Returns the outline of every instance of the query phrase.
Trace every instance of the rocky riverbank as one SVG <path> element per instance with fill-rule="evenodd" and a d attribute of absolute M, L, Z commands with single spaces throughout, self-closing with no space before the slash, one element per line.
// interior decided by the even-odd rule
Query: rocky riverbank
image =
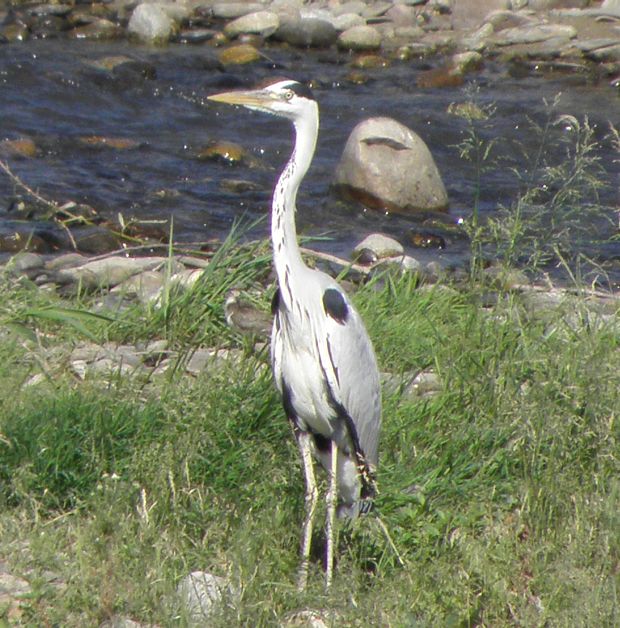
<path fill-rule="evenodd" d="M 55 299 L 60 297 L 70 304 L 76 296 L 90 295 L 90 312 L 115 319 L 131 308 L 158 309 L 164 307 L 169 296 L 192 290 L 210 264 L 209 258 L 184 255 L 169 258 L 161 256 L 131 257 L 112 255 L 90 258 L 76 254 L 47 257 L 25 251 L 13 257 L 0 269 L 6 281 L 36 286 Z M 80 381 L 100 377 L 107 379 L 122 375 L 151 380 L 180 367 L 187 375 L 198 376 L 219 360 L 242 359 L 243 352 L 237 348 L 228 349 L 217 346 L 194 347 L 189 355 L 182 355 L 162 338 L 153 338 L 135 345 L 114 343 L 98 344 L 85 340 L 73 345 L 41 349 L 40 362 L 49 366 L 48 370 L 35 374 L 25 385 L 37 385 L 68 371 Z M 469 283 L 463 270 L 446 271 L 434 262 L 425 264 L 405 253 L 399 243 L 381 234 L 374 234 L 361 241 L 353 255 L 366 257 L 364 264 L 306 250 L 307 258 L 334 276 L 347 272 L 349 278 L 344 285 L 354 292 L 356 283 L 387 271 L 415 274 L 423 285 L 420 290 L 436 289 L 467 290 Z M 523 273 L 490 265 L 480 278 L 488 287 L 487 304 L 492 307 L 497 298 L 496 291 L 510 290 L 521 299 L 525 308 L 536 317 L 566 307 L 567 302 L 584 299 L 592 317 L 592 323 L 616 326 L 620 295 L 532 284 Z M 243 291 L 233 289 L 224 303 L 225 322 L 238 333 L 250 336 L 262 347 L 269 339 L 271 318 L 245 298 Z M 404 386 L 413 396 L 427 391 L 428 374 L 413 373 L 389 385 Z M 389 383 L 393 379 L 386 373 L 385 380 Z M 420 376 L 425 380 L 420 390 Z"/>

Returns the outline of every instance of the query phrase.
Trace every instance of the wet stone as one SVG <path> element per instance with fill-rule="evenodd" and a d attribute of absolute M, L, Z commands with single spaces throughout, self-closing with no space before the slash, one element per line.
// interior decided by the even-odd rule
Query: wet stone
<path fill-rule="evenodd" d="M 234 165 L 248 160 L 249 156 L 248 152 L 240 145 L 232 142 L 220 141 L 215 141 L 197 153 L 197 158 L 201 160 L 211 160 L 220 161 L 230 165 Z"/>
<path fill-rule="evenodd" d="M 212 39 L 217 32 L 208 28 L 198 28 L 196 29 L 191 29 L 181 30 L 177 38 L 180 43 L 193 44 L 199 44 Z"/>
<path fill-rule="evenodd" d="M 366 74 L 362 72 L 357 70 L 353 70 L 346 75 L 346 80 L 350 83 L 356 85 L 364 85 L 370 81 L 370 77 Z"/>
<path fill-rule="evenodd" d="M 136 81 L 149 80 L 153 80 L 157 78 L 157 73 L 155 65 L 146 61 L 134 59 L 116 65 L 112 70 L 112 74 L 115 80 L 125 82 L 130 86 L 135 85 Z"/>
<path fill-rule="evenodd" d="M 422 58 L 430 55 L 435 52 L 436 48 L 433 44 L 420 42 L 413 42 L 399 47 L 392 55 L 397 59 L 403 61 L 407 61 L 416 58 Z"/>
<path fill-rule="evenodd" d="M 73 8 L 67 19 L 69 24 L 74 27 L 90 24 L 100 19 L 104 18 L 109 20 L 113 19 L 113 14 L 103 4 L 97 4 L 89 7 Z"/>
<path fill-rule="evenodd" d="M 238 194 L 251 191 L 254 192 L 263 190 L 262 186 L 254 182 L 240 179 L 222 179 L 219 184 L 220 189 L 230 192 Z"/>
<path fill-rule="evenodd" d="M 30 31 L 26 25 L 19 23 L 15 23 L 11 24 L 7 24 L 0 27 L 0 36 L 7 42 L 13 42 L 24 41 L 28 39 L 30 35 Z"/>
<path fill-rule="evenodd" d="M 418 248 L 446 249 L 446 241 L 443 236 L 429 231 L 411 230 L 408 235 L 410 243 L 414 246 Z"/>
<path fill-rule="evenodd" d="M 480 53 L 473 51 L 469 51 L 467 52 L 459 53 L 452 56 L 451 61 L 454 68 L 462 74 L 479 70 L 483 64 L 483 59 Z"/>
<path fill-rule="evenodd" d="M 57 16 L 62 17 L 67 15 L 74 8 L 68 4 L 55 4 L 51 3 L 49 4 L 39 4 L 28 8 L 29 14 L 37 16 Z"/>
<path fill-rule="evenodd" d="M 390 66 L 390 60 L 379 55 L 369 54 L 361 54 L 354 59 L 351 64 L 353 68 L 366 69 L 371 69 L 384 68 Z"/>
<path fill-rule="evenodd" d="M 75 247 L 79 252 L 94 255 L 99 255 L 117 250 L 121 243 L 121 239 L 118 234 L 103 226 L 94 226 L 90 227 L 82 227 L 72 231 L 73 242 L 75 243 Z"/>
<path fill-rule="evenodd" d="M 481 107 L 470 101 L 458 103 L 452 103 L 448 106 L 447 113 L 469 120 L 483 120 L 489 117 L 488 113 L 484 111 Z"/>
<path fill-rule="evenodd" d="M 369 235 L 360 242 L 354 249 L 354 256 L 365 250 L 369 250 L 373 252 L 378 259 L 397 256 L 404 254 L 404 248 L 398 241 L 388 236 L 377 233 Z"/>
<path fill-rule="evenodd" d="M 62 32 L 68 29 L 69 25 L 65 19 L 54 15 L 44 15 L 36 18 L 30 26 L 32 33 L 35 38 L 44 39 L 56 38 Z"/>
<path fill-rule="evenodd" d="M 85 64 L 94 68 L 108 72 L 112 72 L 116 67 L 128 62 L 132 62 L 133 58 L 123 55 L 114 55 L 112 56 L 107 56 L 96 59 L 83 61 Z"/>
<path fill-rule="evenodd" d="M 425 88 L 443 88 L 458 87 L 464 83 L 463 75 L 462 71 L 451 63 L 425 71 L 419 72 L 416 80 L 418 87 Z"/>
<path fill-rule="evenodd" d="M 15 253 L 21 251 L 30 251 L 44 253 L 49 253 L 53 252 L 53 248 L 42 237 L 37 235 L 32 229 L 24 228 L 14 228 L 11 233 L 5 234 L 0 234 L 0 252 L 11 253 Z"/>
<path fill-rule="evenodd" d="M 118 137 L 100 136 L 94 135 L 92 136 L 83 136 L 78 138 L 79 142 L 90 147 L 107 148 L 111 148 L 117 150 L 127 150 L 139 148 L 140 144 L 137 140 L 126 138 Z"/>
<path fill-rule="evenodd" d="M 33 158 L 37 156 L 37 148 L 35 142 L 28 138 L 19 138 L 17 139 L 0 141 L 0 155 L 4 155 Z"/>
<path fill-rule="evenodd" d="M 75 39 L 95 41 L 98 40 L 113 39 L 122 37 L 123 33 L 122 29 L 114 23 L 105 19 L 98 19 L 90 23 L 77 27 L 68 32 L 68 37 Z"/>
<path fill-rule="evenodd" d="M 221 51 L 218 55 L 218 60 L 225 65 L 242 65 L 256 61 L 260 59 L 260 54 L 256 48 L 249 44 L 241 44 L 229 47 Z"/>
<path fill-rule="evenodd" d="M 370 249 L 366 248 L 361 248 L 355 251 L 354 252 L 353 258 L 356 263 L 363 265 L 370 265 L 375 263 L 378 261 L 378 257 L 375 252 Z"/>
<path fill-rule="evenodd" d="M 237 37 L 236 41 L 240 44 L 248 44 L 255 47 L 256 49 L 260 49 L 264 44 L 264 38 L 262 35 L 250 33 L 242 33 Z"/>

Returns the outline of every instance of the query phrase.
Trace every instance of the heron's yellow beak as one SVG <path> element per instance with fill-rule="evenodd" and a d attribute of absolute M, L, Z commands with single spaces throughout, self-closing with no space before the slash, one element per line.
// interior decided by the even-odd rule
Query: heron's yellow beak
<path fill-rule="evenodd" d="M 272 99 L 272 97 L 261 90 L 252 90 L 248 91 L 237 91 L 225 92 L 208 96 L 207 99 L 213 101 L 227 104 L 238 105 L 249 107 L 263 107 L 269 103 Z"/>

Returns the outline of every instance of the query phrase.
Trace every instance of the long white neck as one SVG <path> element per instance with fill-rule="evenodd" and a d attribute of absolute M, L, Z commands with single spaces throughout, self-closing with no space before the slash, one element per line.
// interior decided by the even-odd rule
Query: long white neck
<path fill-rule="evenodd" d="M 275 269 L 283 298 L 288 302 L 291 298 L 290 289 L 287 284 L 291 281 L 290 276 L 295 274 L 304 267 L 298 244 L 295 222 L 296 202 L 297 191 L 311 163 L 315 149 L 319 125 L 318 106 L 314 105 L 313 114 L 295 121 L 295 145 L 291 156 L 276 185 L 273 197 L 271 230 L 274 262 Z"/>

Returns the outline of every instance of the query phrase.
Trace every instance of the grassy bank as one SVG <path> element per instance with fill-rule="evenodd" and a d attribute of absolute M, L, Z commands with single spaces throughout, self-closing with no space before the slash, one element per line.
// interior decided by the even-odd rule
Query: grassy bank
<path fill-rule="evenodd" d="M 174 368 L 158 380 L 116 376 L 79 382 L 68 373 L 30 386 L 31 376 L 48 368 L 37 349 L 77 343 L 76 329 L 27 314 L 49 303 L 39 291 L 4 281 L 4 331 L 0 354 L 0 559 L 30 582 L 34 591 L 23 601 L 20 622 L 26 625 L 86 626 L 120 615 L 163 626 L 184 625 L 186 618 L 174 595 L 179 579 L 196 569 L 227 577 L 236 591 L 212 625 L 275 626 L 299 609 L 314 608 L 335 626 L 491 625 L 610 626 L 620 622 L 620 487 L 619 410 L 620 341 L 618 312 L 596 317 L 583 298 L 566 296 L 553 308 L 537 309 L 520 292 L 498 292 L 491 306 L 478 282 L 459 289 L 418 285 L 412 276 L 387 275 L 356 292 L 355 298 L 375 342 L 381 368 L 393 382 L 385 391 L 377 511 L 341 534 L 334 589 L 326 595 L 318 555 L 314 563 L 307 593 L 294 590 L 303 504 L 303 479 L 296 448 L 271 382 L 266 351 L 252 351 L 249 343 L 225 328 L 223 310 L 226 287 L 264 280 L 270 264 L 267 245 L 251 250 L 225 249 L 209 272 L 187 294 L 171 296 L 162 309 L 135 308 L 113 322 L 88 321 L 88 328 L 101 342 L 166 338 L 182 360 L 199 344 L 242 348 L 242 359 L 220 359 L 195 379 Z M 410 395 L 398 382 L 432 369 L 440 378 L 441 390 L 429 397 Z M 36 342 L 26 338 L 16 323 L 39 331 Z M 9 611 L 0 607 L 0 625 L 9 621 Z M 260 302 L 267 310 L 269 293 Z"/>

